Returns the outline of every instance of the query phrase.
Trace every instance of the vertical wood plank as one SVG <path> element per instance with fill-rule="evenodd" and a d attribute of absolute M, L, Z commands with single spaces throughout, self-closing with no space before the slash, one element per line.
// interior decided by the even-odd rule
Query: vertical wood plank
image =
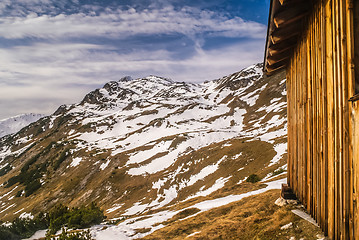
<path fill-rule="evenodd" d="M 348 137 L 348 167 L 350 171 L 349 180 L 349 201 L 349 233 L 350 239 L 358 239 L 359 236 L 355 237 L 357 229 L 355 227 L 356 222 L 359 221 L 359 219 L 355 219 L 355 206 L 354 200 L 355 196 L 354 181 L 354 154 L 353 156 L 354 147 L 353 143 L 354 139 L 354 127 L 355 115 L 353 115 L 354 111 L 352 104 L 348 104 L 348 126 L 349 130 Z M 347 40 L 347 65 L 348 81 L 347 79 L 348 87 L 348 96 L 354 96 L 355 92 L 355 71 L 354 67 L 355 61 L 355 51 L 354 42 L 355 38 L 354 17 L 354 6 L 352 1 L 346 0 L 346 6 L 345 13 L 346 18 Z M 354 4 L 359 5 L 359 3 L 357 2 Z M 359 51 L 359 49 L 356 50 Z"/>
<path fill-rule="evenodd" d="M 353 14 L 350 6 L 351 0 L 323 0 L 317 1 L 310 15 L 305 22 L 307 26 L 295 49 L 287 68 L 288 110 L 288 181 L 298 197 L 321 226 L 330 239 L 359 239 L 359 207 L 357 203 L 359 187 L 359 124 L 357 119 L 359 115 L 359 108 L 358 103 L 348 103 L 348 98 L 354 94 L 355 80 L 355 72 L 352 66 L 354 57 L 354 43 L 348 39 L 354 39 Z"/>
<path fill-rule="evenodd" d="M 322 97 L 321 101 L 322 117 L 321 128 L 323 129 L 322 140 L 322 171 L 322 182 L 321 180 L 322 188 L 322 209 L 323 229 L 326 235 L 328 234 L 328 136 L 328 120 L 327 116 L 328 116 L 327 108 L 328 104 L 327 95 L 327 77 L 326 66 L 327 62 L 326 53 L 326 43 L 325 38 L 326 40 L 325 23 L 325 10 L 324 5 L 320 9 L 320 13 L 321 25 L 320 23 L 321 43 L 322 48 L 321 55 L 321 69 L 322 75 L 321 79 L 322 83 L 322 89 L 321 93 Z"/>
<path fill-rule="evenodd" d="M 327 107 L 328 105 L 327 114 L 328 118 L 327 128 L 328 150 L 327 154 L 328 162 L 328 234 L 329 238 L 334 239 L 334 213 L 335 209 L 334 200 L 334 151 L 334 141 L 333 143 L 334 136 L 333 132 L 335 128 L 334 127 L 334 108 L 333 93 L 334 89 L 333 76 L 333 54 L 332 33 L 333 35 L 332 26 L 332 0 L 326 2 L 325 9 L 325 16 L 326 22 L 325 26 L 326 38 L 326 65 L 327 99 Z"/>

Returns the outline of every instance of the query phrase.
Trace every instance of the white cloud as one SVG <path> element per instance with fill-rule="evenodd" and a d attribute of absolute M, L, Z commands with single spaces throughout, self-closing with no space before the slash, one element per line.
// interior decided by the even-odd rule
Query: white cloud
<path fill-rule="evenodd" d="M 86 6 L 87 11 L 92 8 L 94 12 L 86 13 L 78 12 L 70 15 L 62 14 L 43 14 L 46 8 L 50 8 L 55 0 L 17 0 L 16 3 L 21 14 L 0 17 L 0 36 L 8 42 L 16 41 L 8 46 L 0 46 L 0 119 L 29 111 L 38 113 L 51 114 L 60 104 L 77 102 L 90 90 L 111 80 L 116 80 L 126 75 L 141 77 L 153 74 L 171 78 L 177 81 L 201 82 L 221 77 L 239 70 L 251 64 L 261 61 L 264 43 L 265 26 L 256 22 L 246 21 L 239 17 L 231 18 L 222 13 L 185 7 L 177 11 L 171 6 L 161 9 L 150 9 L 139 11 L 132 8 L 125 10 L 120 8 L 114 9 L 107 9 L 98 15 L 97 6 Z M 172 50 L 166 47 L 171 43 L 162 43 L 165 47 L 160 47 L 154 42 L 145 47 L 135 45 L 125 51 L 126 46 L 121 46 L 121 41 L 130 41 L 138 36 L 157 36 L 162 34 L 185 36 L 192 41 L 192 52 L 178 58 L 174 53 L 181 53 L 181 49 Z M 244 38 L 239 42 L 209 50 L 203 48 L 207 36 L 215 36 L 235 38 Z M 5 11 L 12 3 L 8 0 L 2 0 L 0 4 L 0 13 Z M 120 46 L 101 42 L 102 38 L 116 40 Z M 66 1 L 55 1 L 60 5 L 64 5 Z M 100 40 L 95 41 L 87 41 L 95 38 Z M 36 9 L 39 14 L 30 11 Z M 152 44 L 157 47 L 148 47 Z"/>
<path fill-rule="evenodd" d="M 229 18 L 223 14 L 205 10 L 199 10 L 194 8 L 184 7 L 180 11 L 176 11 L 173 7 L 167 7 L 163 9 L 156 9 L 137 11 L 133 8 L 126 10 L 120 9 L 112 10 L 108 9 L 99 15 L 87 15 L 83 13 L 79 13 L 70 15 L 60 14 L 55 16 L 47 15 L 43 15 L 39 16 L 33 12 L 24 17 L 9 17 L 3 18 L 0 22 L 0 35 L 6 38 L 11 39 L 30 37 L 42 38 L 61 39 L 72 37 L 86 37 L 93 36 L 119 38 L 123 38 L 140 34 L 160 34 L 179 33 L 190 36 L 207 33 L 211 33 L 215 35 L 238 37 L 264 38 L 265 26 L 256 22 L 246 21 L 239 17 Z"/>
<path fill-rule="evenodd" d="M 3 80 L 0 84 L 0 100 L 3 117 L 10 116 L 14 99 L 26 99 L 21 106 L 16 114 L 32 109 L 32 111 L 48 114 L 52 112 L 60 105 L 66 103 L 74 103 L 78 101 L 96 85 L 100 86 L 111 80 L 117 80 L 126 75 L 130 75 L 134 77 L 142 77 L 153 74 L 171 78 L 176 81 L 202 82 L 206 80 L 212 80 L 237 71 L 251 64 L 261 61 L 263 49 L 258 48 L 262 41 L 258 40 L 257 42 L 246 42 L 217 50 L 205 51 L 197 47 L 196 53 L 190 58 L 182 60 L 170 59 L 171 52 L 163 50 L 158 51 L 144 50 L 128 54 L 97 52 L 94 57 L 92 50 L 97 49 L 103 49 L 103 46 L 79 44 L 59 44 L 55 46 L 51 44 L 39 44 L 32 46 L 13 48 L 0 51 L 0 63 L 3 69 L 0 73 L 0 79 L 11 79 L 6 84 Z M 53 62 L 49 56 L 54 56 Z M 45 97 L 47 104 L 42 101 Z M 8 109 L 2 108 L 9 105 Z M 83 87 L 73 87 L 79 85 Z M 1 64 L 7 62 L 9 64 Z"/>
<path fill-rule="evenodd" d="M 13 79 L 14 83 L 23 84 L 27 81 L 32 83 L 37 81 L 41 84 L 52 84 L 58 82 L 64 83 L 81 82 L 87 82 L 92 84 L 101 81 L 112 80 L 122 77 L 121 73 L 134 75 L 139 78 L 143 74 L 165 74 L 179 81 L 200 81 L 213 78 L 218 77 L 225 73 L 230 73 L 255 62 L 261 61 L 263 49 L 257 47 L 262 44 L 262 40 L 252 40 L 220 49 L 206 51 L 198 46 L 192 57 L 183 60 L 173 59 L 170 52 L 166 50 L 140 50 L 129 53 L 121 53 L 114 51 L 105 51 L 113 48 L 100 45 L 88 44 L 37 44 L 29 46 L 24 46 L 5 49 L 0 49 L 0 62 L 2 66 L 2 71 L 0 71 L 0 79 Z M 89 78 L 85 75 L 93 75 Z"/>

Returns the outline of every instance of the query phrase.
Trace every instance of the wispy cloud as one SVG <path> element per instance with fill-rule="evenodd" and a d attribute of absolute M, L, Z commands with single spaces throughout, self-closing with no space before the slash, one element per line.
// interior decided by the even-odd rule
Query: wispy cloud
<path fill-rule="evenodd" d="M 60 104 L 74 102 L 80 100 L 84 94 L 93 88 L 98 87 L 111 80 L 116 80 L 125 75 L 141 77 L 151 74 L 161 75 L 179 81 L 199 82 L 220 77 L 239 70 L 250 64 L 261 61 L 265 30 L 265 25 L 236 16 L 232 17 L 224 12 L 186 6 L 176 7 L 170 4 L 163 4 L 157 9 L 154 4 L 150 7 L 139 8 L 114 4 L 110 6 L 90 5 L 81 5 L 75 0 L 2 0 L 0 4 L 0 74 L 0 118 L 31 110 L 41 113 L 50 113 Z M 228 45 L 219 42 L 211 47 L 206 47 L 208 41 L 219 37 L 232 40 Z"/>
<path fill-rule="evenodd" d="M 125 10 L 119 9 L 114 10 L 108 9 L 98 15 L 91 13 L 87 15 L 83 13 L 78 13 L 69 15 L 61 14 L 55 16 L 47 15 L 41 15 L 39 16 L 35 13 L 31 13 L 25 17 L 11 17 L 3 18 L 0 23 L 0 35 L 5 38 L 12 39 L 29 37 L 57 39 L 66 39 L 74 37 L 99 37 L 103 36 L 122 39 L 131 36 L 144 34 L 148 35 L 157 34 L 164 34 L 179 33 L 190 36 L 194 36 L 204 34 L 218 35 L 230 37 L 239 37 L 262 38 L 265 26 L 256 22 L 246 21 L 239 17 L 229 18 L 222 13 L 218 13 L 206 10 L 199 10 L 194 8 L 184 7 L 178 11 L 171 6 L 161 9 L 155 9 L 139 11 L 133 8 Z"/>

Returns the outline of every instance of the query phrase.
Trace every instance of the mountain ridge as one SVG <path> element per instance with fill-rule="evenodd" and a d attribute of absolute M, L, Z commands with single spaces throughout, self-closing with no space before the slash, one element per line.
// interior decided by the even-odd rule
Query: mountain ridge
<path fill-rule="evenodd" d="M 238 72 L 219 79 L 198 84 L 174 82 L 164 78 L 153 76 L 137 79 L 127 78 L 110 82 L 86 95 L 80 103 L 60 106 L 55 113 L 29 125 L 17 133 L 0 139 L 0 172 L 4 170 L 0 180 L 3 184 L 0 188 L 0 211 L 5 221 L 24 213 L 46 211 L 60 202 L 75 206 L 95 201 L 102 207 L 109 218 L 114 219 L 125 216 L 129 219 L 180 208 L 211 199 L 219 198 L 232 194 L 238 194 L 264 187 L 263 183 L 251 184 L 244 182 L 248 176 L 255 173 L 265 180 L 275 176 L 273 171 L 286 168 L 286 103 L 284 74 L 268 78 L 261 74 L 261 65 L 257 64 Z"/>

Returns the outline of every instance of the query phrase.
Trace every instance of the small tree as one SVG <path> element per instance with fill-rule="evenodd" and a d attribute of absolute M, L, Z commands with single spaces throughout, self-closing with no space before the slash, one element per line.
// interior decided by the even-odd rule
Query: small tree
<path fill-rule="evenodd" d="M 252 174 L 246 179 L 246 183 L 247 182 L 255 183 L 260 181 L 261 179 L 258 175 L 254 174 Z"/>

